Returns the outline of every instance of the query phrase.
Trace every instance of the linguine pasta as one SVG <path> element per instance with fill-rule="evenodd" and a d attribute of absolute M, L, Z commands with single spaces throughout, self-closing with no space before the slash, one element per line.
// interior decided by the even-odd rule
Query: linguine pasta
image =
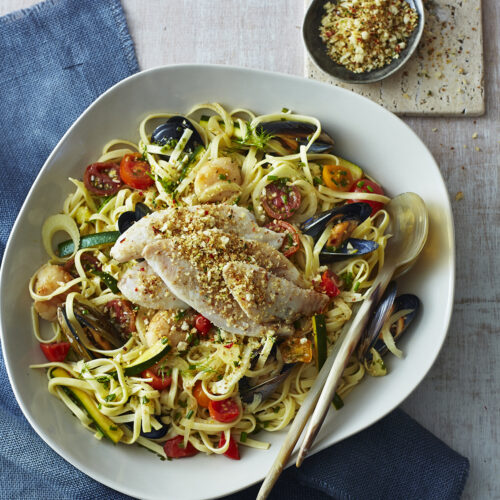
<path fill-rule="evenodd" d="M 262 196 L 272 179 L 285 179 L 290 189 L 296 188 L 300 194 L 300 205 L 286 221 L 296 227 L 314 215 L 331 209 L 348 200 L 367 200 L 386 203 L 389 198 L 377 193 L 359 193 L 333 189 L 321 182 L 323 165 L 338 165 L 340 160 L 331 153 L 313 153 L 309 150 L 322 133 L 321 124 L 316 118 L 286 112 L 257 116 L 247 109 L 227 110 L 218 103 L 195 106 L 186 116 L 205 145 L 194 154 L 187 154 L 183 149 L 194 132 L 186 127 L 177 143 L 166 146 L 151 142 L 151 134 L 157 126 L 173 115 L 168 113 L 156 113 L 146 116 L 139 125 L 139 143 L 118 139 L 106 143 L 96 162 L 120 162 L 125 155 L 139 153 L 149 165 L 153 184 L 141 190 L 125 185 L 110 197 L 95 196 L 81 180 L 70 178 L 73 189 L 64 202 L 61 213 L 48 218 L 42 229 L 42 238 L 52 265 L 67 266 L 70 261 L 71 275 L 67 281 L 57 281 L 49 291 L 40 292 L 40 269 L 31 279 L 29 289 L 36 306 L 33 310 L 34 337 L 44 345 L 66 341 L 58 321 L 53 321 L 50 338 L 40 332 L 39 319 L 51 306 L 61 307 L 77 334 L 81 329 L 74 308 L 75 302 L 107 312 L 108 303 L 126 300 L 110 283 L 109 275 L 117 281 L 131 264 L 118 262 L 111 257 L 109 243 L 83 248 L 79 244 L 86 235 L 116 231 L 120 214 L 133 210 L 137 203 L 144 203 L 153 211 L 200 204 L 200 200 L 243 206 L 253 213 L 260 226 L 270 221 L 262 202 Z M 318 373 L 315 361 L 295 364 L 282 384 L 265 401 L 258 397 L 248 404 L 242 401 L 240 390 L 243 378 L 250 386 L 280 374 L 285 363 L 278 345 L 281 340 L 274 334 L 250 338 L 213 327 L 209 335 L 200 335 L 187 320 L 186 310 L 176 312 L 181 325 L 187 324 L 187 339 L 162 360 L 162 375 L 171 379 L 169 387 L 158 391 L 142 375 L 127 376 L 124 369 L 146 352 L 148 326 L 157 311 L 132 303 L 134 327 L 122 347 L 92 348 L 97 359 L 81 360 L 72 351 L 67 359 L 32 366 L 47 369 L 49 391 L 63 401 L 72 413 L 99 439 L 105 434 L 75 398 L 73 389 L 87 394 L 100 414 L 104 415 L 121 443 L 138 443 L 165 458 L 164 442 L 181 435 L 184 449 L 189 445 L 199 452 L 221 454 L 228 452 L 231 439 L 245 446 L 263 449 L 270 447 L 261 429 L 272 432 L 284 429 L 294 417 Z M 382 209 L 354 229 L 352 237 L 377 242 L 378 249 L 367 255 L 353 256 L 327 266 L 341 279 L 340 293 L 331 299 L 324 313 L 328 350 L 332 348 L 344 325 L 351 317 L 353 305 L 362 301 L 383 261 L 389 220 L 387 212 Z M 321 274 L 328 268 L 320 263 L 320 253 L 329 238 L 329 226 L 316 241 L 299 231 L 300 249 L 289 257 L 309 287 L 317 287 Z M 259 124 L 279 120 L 295 121 L 312 125 L 317 128 L 296 151 L 290 151 L 286 143 L 271 135 L 258 134 Z M 237 417 L 229 422 L 218 421 L 200 403 L 193 390 L 199 384 L 210 401 L 224 401 L 230 398 L 237 406 Z M 217 158 L 229 158 L 239 170 L 240 182 L 233 182 L 223 175 L 199 187 L 200 171 Z M 364 378 L 365 367 L 353 354 L 337 392 L 342 399 Z M 53 250 L 52 238 L 57 231 L 66 231 L 78 251 L 63 257 Z M 294 323 L 295 336 L 310 341 L 312 337 L 311 317 L 304 317 Z M 168 432 L 156 440 L 140 435 L 168 426 Z M 55 368 L 62 368 L 69 376 L 54 376 Z M 389 344 L 392 338 L 387 327 L 383 337 Z M 94 267 L 88 267 L 90 257 Z"/>

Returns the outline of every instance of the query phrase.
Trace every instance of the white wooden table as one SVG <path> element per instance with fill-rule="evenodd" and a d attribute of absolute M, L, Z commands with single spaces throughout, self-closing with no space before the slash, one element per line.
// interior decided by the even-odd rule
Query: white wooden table
<path fill-rule="evenodd" d="M 406 411 L 453 448 L 470 459 L 471 469 L 464 495 L 466 499 L 500 499 L 500 483 L 500 298 L 500 207 L 499 196 L 500 110 L 498 89 L 500 85 L 500 0 L 483 0 L 485 53 L 486 116 L 474 119 L 458 118 L 406 118 L 406 122 L 422 139 L 430 149 L 439 164 L 452 200 L 457 239 L 457 276 L 454 314 L 445 346 L 429 375 L 402 406 Z M 141 69 L 167 64 L 186 62 L 229 64 L 298 75 L 303 75 L 304 57 L 300 31 L 303 14 L 303 0 L 180 0 L 172 1 L 150 0 L 122 0 L 136 48 Z M 34 4 L 34 0 L 1 0 L 0 15 Z M 454 199 L 459 192 L 463 192 L 463 199 Z"/>

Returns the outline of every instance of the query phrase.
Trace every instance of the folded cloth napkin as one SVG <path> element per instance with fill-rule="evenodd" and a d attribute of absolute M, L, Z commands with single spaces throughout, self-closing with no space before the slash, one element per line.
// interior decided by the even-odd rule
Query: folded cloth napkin
<path fill-rule="evenodd" d="M 138 70 L 133 46 L 119 0 L 49 0 L 31 8 L 0 18 L 0 163 L 3 175 L 0 200 L 0 256 L 3 252 L 10 228 L 32 182 L 49 153 L 69 126 L 92 101 L 113 84 Z M 397 410 L 372 427 L 308 459 L 300 469 L 290 468 L 285 471 L 271 494 L 272 499 L 419 499 L 455 499 L 460 497 L 468 474 L 468 460 L 456 453 L 401 411 Z M 0 499 L 120 499 L 131 498 L 95 482 L 58 456 L 34 432 L 20 411 L 8 382 L 3 361 L 0 357 L 0 426 L 2 433 L 0 444 Z M 227 498 L 243 500 L 255 498 L 259 486 L 255 486 Z"/>

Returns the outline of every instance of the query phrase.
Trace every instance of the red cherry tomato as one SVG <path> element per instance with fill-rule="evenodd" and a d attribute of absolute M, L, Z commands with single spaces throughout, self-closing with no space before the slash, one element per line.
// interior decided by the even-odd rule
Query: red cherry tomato
<path fill-rule="evenodd" d="M 364 193 L 377 194 L 384 195 L 384 192 L 381 186 L 370 180 L 365 178 L 364 178 L 356 182 L 351 188 L 349 192 Z M 383 208 L 384 204 L 383 203 L 370 200 L 357 199 L 355 200 L 347 200 L 347 203 L 363 202 L 369 204 L 372 209 L 371 215 L 373 215 Z"/>
<path fill-rule="evenodd" d="M 212 327 L 212 323 L 206 318 L 202 315 L 198 313 L 195 317 L 195 327 L 197 330 L 202 336 L 206 336 Z"/>
<path fill-rule="evenodd" d="M 172 376 L 167 376 L 160 370 L 155 366 L 141 372 L 141 378 L 151 378 L 152 380 L 151 382 L 147 382 L 155 389 L 161 391 L 170 387 L 172 380 Z"/>
<path fill-rule="evenodd" d="M 326 270 L 321 277 L 321 287 L 324 292 L 331 298 L 338 296 L 340 294 L 340 290 L 337 285 L 337 278 L 335 274 L 330 270 Z"/>
<path fill-rule="evenodd" d="M 48 361 L 53 362 L 62 362 L 66 357 L 68 353 L 71 345 L 67 342 L 56 342 L 58 343 L 44 344 L 40 344 L 41 349 Z"/>
<path fill-rule="evenodd" d="M 299 234 L 296 228 L 291 224 L 285 221 L 279 220 L 274 220 L 265 226 L 273 231 L 281 233 L 285 233 L 285 238 L 280 250 L 287 258 L 297 252 L 300 248 L 300 239 Z"/>
<path fill-rule="evenodd" d="M 125 300 L 115 299 L 108 302 L 105 307 L 109 312 L 112 321 L 123 333 L 130 333 L 136 331 L 135 320 L 135 313 L 130 302 Z"/>
<path fill-rule="evenodd" d="M 122 159 L 120 165 L 120 176 L 124 183 L 135 189 L 145 189 L 154 184 L 153 180 L 150 176 L 150 167 L 148 163 L 140 158 L 143 156 L 139 153 L 134 153 L 130 154 L 126 154 Z"/>
<path fill-rule="evenodd" d="M 235 400 L 231 398 L 226 399 L 217 401 L 211 400 L 209 404 L 209 411 L 210 415 L 213 419 L 224 423 L 228 423 L 233 421 L 237 419 L 240 413 L 239 408 Z"/>
<path fill-rule="evenodd" d="M 93 163 L 86 168 L 83 179 L 86 188 L 93 194 L 99 196 L 110 196 L 114 194 L 122 187 L 123 183 L 120 178 L 118 165 L 111 162 L 104 162 L 100 163 Z"/>
<path fill-rule="evenodd" d="M 230 436 L 230 439 L 228 448 L 224 454 L 226 456 L 234 460 L 240 460 L 240 458 L 238 446 L 236 442 L 232 436 Z M 225 444 L 226 442 L 224 433 L 222 433 L 220 437 L 219 446 L 217 447 L 222 448 Z"/>
<path fill-rule="evenodd" d="M 185 447 L 184 444 L 184 437 L 179 435 L 166 441 L 164 445 L 164 450 L 168 458 L 177 458 L 190 457 L 196 455 L 198 451 L 189 441 Z"/>
<path fill-rule="evenodd" d="M 282 178 L 272 182 L 264 188 L 264 193 L 261 199 L 262 205 L 267 214 L 272 218 L 282 220 L 291 217 L 299 207 L 301 202 L 301 196 L 300 192 L 296 186 L 287 185 L 288 178 Z"/>

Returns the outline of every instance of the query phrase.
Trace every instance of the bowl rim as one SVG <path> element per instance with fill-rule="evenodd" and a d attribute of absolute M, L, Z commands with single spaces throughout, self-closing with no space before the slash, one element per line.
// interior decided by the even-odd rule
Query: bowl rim
<path fill-rule="evenodd" d="M 112 92 L 134 80 L 143 78 L 152 73 L 174 71 L 178 68 L 197 71 L 210 70 L 234 72 L 242 72 L 255 78 L 266 77 L 277 77 L 293 82 L 305 82 L 313 87 L 330 88 L 334 92 L 350 96 L 363 102 L 363 106 L 371 107 L 397 121 L 413 138 L 428 155 L 445 189 L 446 197 L 443 202 L 446 207 L 446 215 L 450 223 L 449 230 L 452 240 L 449 256 L 450 271 L 448 285 L 451 293 L 448 295 L 443 316 L 445 327 L 440 340 L 429 360 L 428 369 L 409 386 L 404 397 L 388 407 L 369 423 L 358 429 L 347 433 L 332 443 L 322 437 L 309 454 L 316 453 L 373 425 L 401 404 L 425 378 L 435 362 L 443 346 L 449 329 L 453 307 L 453 301 L 455 286 L 455 273 L 456 255 L 454 226 L 450 200 L 443 177 L 436 162 L 428 148 L 412 129 L 399 117 L 376 103 L 365 97 L 342 88 L 294 75 L 290 75 L 271 71 L 219 64 L 202 64 L 182 63 L 177 64 L 157 66 L 136 73 L 120 81 L 108 89 L 89 105 L 68 129 L 54 147 L 41 168 L 24 201 L 9 235 L 0 271 L 0 336 L 5 367 L 17 402 L 25 417 L 41 439 L 65 460 L 98 482 L 125 494 L 131 495 L 131 490 L 120 483 L 100 474 L 72 456 L 41 429 L 25 404 L 12 371 L 11 360 L 7 355 L 5 339 L 8 333 L 4 329 L 4 301 L 7 279 L 6 263 L 10 261 L 14 252 L 13 243 L 13 235 L 18 231 L 22 216 L 26 210 L 33 190 L 58 152 L 60 146 L 84 118 L 90 110 L 99 105 Z M 245 489 L 261 480 L 257 479 L 236 489 L 206 498 L 217 498 Z M 293 463 L 292 457 L 286 467 Z"/>

